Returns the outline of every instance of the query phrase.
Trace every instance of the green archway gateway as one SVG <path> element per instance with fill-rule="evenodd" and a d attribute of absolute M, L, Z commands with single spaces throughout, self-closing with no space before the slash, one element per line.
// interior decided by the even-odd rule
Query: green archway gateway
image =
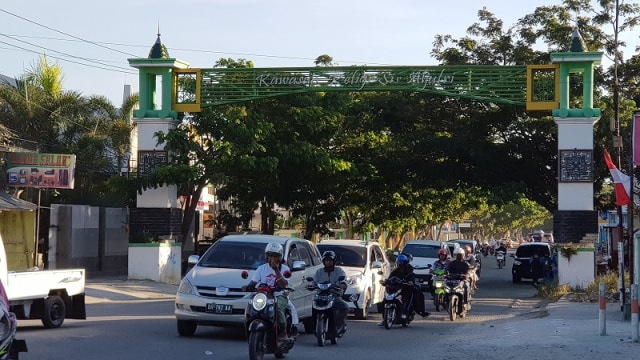
<path fill-rule="evenodd" d="M 528 111 L 551 111 L 558 128 L 558 210 L 554 215 L 554 235 L 557 242 L 579 242 L 586 234 L 598 233 L 597 214 L 593 208 L 593 126 L 600 117 L 600 108 L 593 108 L 593 68 L 601 62 L 602 52 L 587 52 L 577 29 L 572 38 L 571 52 L 551 53 L 551 65 L 505 66 L 467 65 L 461 66 L 382 66 L 266 68 L 191 68 L 188 63 L 170 57 L 159 35 L 147 58 L 129 59 L 129 64 L 139 70 L 139 110 L 134 111 L 134 120 L 138 127 L 137 143 L 132 148 L 137 149 L 138 172 L 151 171 L 154 164 L 162 163 L 169 156 L 152 139 L 156 131 L 167 131 L 174 127 L 179 112 L 200 112 L 204 108 L 292 94 L 310 92 L 398 91 L 421 92 L 450 97 L 467 98 L 490 103 L 525 106 Z M 178 208 L 174 187 L 169 186 L 164 190 L 149 190 L 138 196 L 138 208 Z M 570 108 L 569 90 L 574 74 L 582 74 L 583 95 L 580 108 Z M 132 233 L 135 225 L 132 217 Z"/>

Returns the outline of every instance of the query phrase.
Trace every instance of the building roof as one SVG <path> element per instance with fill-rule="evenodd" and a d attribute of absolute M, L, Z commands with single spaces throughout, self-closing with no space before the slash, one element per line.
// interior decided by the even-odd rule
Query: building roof
<path fill-rule="evenodd" d="M 0 211 L 14 211 L 29 210 L 34 211 L 37 209 L 37 205 L 32 203 L 15 197 L 5 192 L 0 191 Z"/>
<path fill-rule="evenodd" d="M 169 58 L 169 54 L 166 47 L 162 42 L 160 38 L 160 33 L 158 33 L 156 42 L 155 42 L 150 51 L 149 54 L 148 58 L 151 59 L 167 59 Z"/>
<path fill-rule="evenodd" d="M 0 84 L 7 84 L 13 87 L 17 87 L 16 79 L 0 74 Z"/>

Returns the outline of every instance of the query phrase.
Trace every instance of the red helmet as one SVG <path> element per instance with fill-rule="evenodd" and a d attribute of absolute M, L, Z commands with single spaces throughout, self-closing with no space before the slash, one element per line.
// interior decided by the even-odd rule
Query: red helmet
<path fill-rule="evenodd" d="M 467 253 L 471 253 L 471 246 L 467 245 L 465 246 L 464 247 L 464 248 Z"/>
<path fill-rule="evenodd" d="M 448 255 L 448 253 L 446 249 L 440 249 L 438 252 L 438 256 L 442 255 L 446 255 L 444 256 Z"/>

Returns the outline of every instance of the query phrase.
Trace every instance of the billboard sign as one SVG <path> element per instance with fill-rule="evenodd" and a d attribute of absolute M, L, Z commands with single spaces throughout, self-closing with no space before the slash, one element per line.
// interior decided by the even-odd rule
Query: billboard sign
<path fill-rule="evenodd" d="M 48 154 L 32 152 L 14 152 L 6 154 L 7 168 L 7 182 L 8 186 L 59 189 L 73 189 L 74 185 L 74 173 L 76 156 L 67 154 Z"/>

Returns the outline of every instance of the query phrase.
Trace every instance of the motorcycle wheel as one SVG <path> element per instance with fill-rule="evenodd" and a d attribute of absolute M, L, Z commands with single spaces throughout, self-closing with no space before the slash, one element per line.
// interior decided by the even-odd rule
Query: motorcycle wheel
<path fill-rule="evenodd" d="M 326 334 L 328 327 L 328 318 L 323 314 L 318 314 L 316 318 L 316 334 L 317 342 L 318 346 L 324 347 L 325 345 L 326 338 Z"/>
<path fill-rule="evenodd" d="M 386 308 L 383 313 L 383 317 L 385 329 L 390 330 L 395 320 L 396 314 L 396 309 L 394 308 Z"/>
<path fill-rule="evenodd" d="M 434 304 L 436 312 L 438 312 L 440 311 L 441 303 L 441 295 L 435 295 L 434 298 Z"/>
<path fill-rule="evenodd" d="M 453 296 L 450 298 L 448 310 L 449 314 L 449 317 L 451 321 L 455 321 L 457 316 L 458 306 L 458 302 L 459 300 L 457 296 Z"/>
<path fill-rule="evenodd" d="M 250 332 L 248 341 L 249 347 L 249 360 L 262 360 L 264 356 L 265 352 L 266 340 L 266 332 L 262 330 L 254 331 Z"/>
<path fill-rule="evenodd" d="M 498 261 L 498 268 L 501 269 L 502 269 L 502 265 L 503 267 L 502 262 L 503 261 Z"/>

